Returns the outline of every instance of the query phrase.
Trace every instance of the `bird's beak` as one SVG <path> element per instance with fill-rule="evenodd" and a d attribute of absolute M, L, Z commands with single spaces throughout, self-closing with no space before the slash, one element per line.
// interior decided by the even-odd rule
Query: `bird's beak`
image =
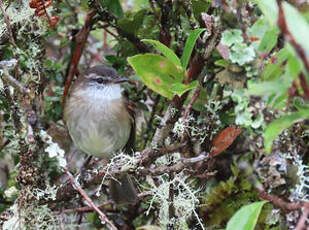
<path fill-rule="evenodd" d="M 116 83 L 121 83 L 129 81 L 129 79 L 124 77 L 120 77 L 115 79 L 114 78 L 113 83 L 118 84 Z"/>

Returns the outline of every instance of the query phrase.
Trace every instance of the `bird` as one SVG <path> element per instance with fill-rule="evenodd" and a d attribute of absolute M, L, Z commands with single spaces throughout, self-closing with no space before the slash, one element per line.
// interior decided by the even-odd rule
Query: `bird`
<path fill-rule="evenodd" d="M 120 84 L 129 80 L 126 78 L 120 77 L 114 68 L 103 65 L 97 65 L 90 68 L 73 83 L 68 99 L 64 107 L 64 120 L 68 128 L 69 133 L 76 147 L 89 155 L 108 160 L 112 158 L 116 152 L 123 151 L 128 154 L 134 151 L 135 133 L 135 121 L 134 110 L 122 94 L 122 89 Z M 137 193 L 132 181 L 128 174 L 117 176 L 117 180 L 111 180 L 109 188 L 112 199 L 117 204 L 135 204 L 137 201 Z"/>

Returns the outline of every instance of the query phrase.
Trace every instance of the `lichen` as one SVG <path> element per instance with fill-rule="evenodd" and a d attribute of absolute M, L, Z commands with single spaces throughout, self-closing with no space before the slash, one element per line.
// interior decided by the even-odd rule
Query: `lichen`
<path fill-rule="evenodd" d="M 152 195 L 146 215 L 150 214 L 150 210 L 156 206 L 159 210 L 159 223 L 162 229 L 166 229 L 169 224 L 175 226 L 175 229 L 189 229 L 187 225 L 187 220 L 192 217 L 192 216 L 196 218 L 200 228 L 205 229 L 196 211 L 196 209 L 199 204 L 199 189 L 193 188 L 192 183 L 188 178 L 182 174 L 178 174 L 171 180 L 166 179 L 166 175 L 163 175 L 158 178 L 160 185 L 157 187 L 154 183 L 150 183 L 150 192 Z M 172 203 L 169 200 L 169 191 L 172 184 L 174 192 L 173 204 L 175 211 L 175 218 L 169 218 L 169 207 Z"/>
<path fill-rule="evenodd" d="M 42 60 L 41 58 L 44 53 L 44 49 L 40 46 L 40 40 L 46 33 L 47 29 L 46 22 L 43 21 L 41 17 L 34 16 L 34 9 L 30 8 L 28 0 L 11 3 L 11 4 L 6 11 L 10 21 L 10 25 L 12 28 L 17 27 L 14 31 L 17 31 L 15 39 L 16 39 L 17 47 L 13 51 L 13 55 L 18 58 L 20 62 L 24 63 L 27 70 L 27 76 L 29 73 L 29 77 L 24 75 L 24 82 L 26 83 L 31 80 L 34 81 L 38 81 L 40 78 L 40 69 L 42 66 Z M 7 33 L 7 26 L 5 22 L 3 16 L 0 19 L 0 37 Z M 47 9 L 47 11 L 53 11 L 52 7 Z M 22 46 L 27 43 L 27 48 Z"/>
<path fill-rule="evenodd" d="M 290 197 L 291 201 L 305 201 L 309 202 L 309 176 L 308 178 L 309 172 L 309 166 L 305 165 L 300 155 L 295 155 L 287 154 L 286 157 L 287 159 L 291 159 L 293 163 L 297 168 L 298 183 L 296 185 Z"/>

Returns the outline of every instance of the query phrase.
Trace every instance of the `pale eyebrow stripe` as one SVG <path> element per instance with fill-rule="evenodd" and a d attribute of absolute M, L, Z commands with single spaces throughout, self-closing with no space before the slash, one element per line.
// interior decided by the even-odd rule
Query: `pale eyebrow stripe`
<path fill-rule="evenodd" d="M 100 76 L 94 73 L 90 73 L 88 76 L 87 74 L 88 78 L 96 78 L 100 77 Z"/>

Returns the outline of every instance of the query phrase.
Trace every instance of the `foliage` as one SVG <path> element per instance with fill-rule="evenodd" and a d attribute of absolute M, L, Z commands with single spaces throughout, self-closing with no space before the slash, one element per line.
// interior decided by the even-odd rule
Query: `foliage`
<path fill-rule="evenodd" d="M 151 89 L 165 97 L 171 99 L 175 94 L 179 96 L 183 95 L 186 91 L 193 89 L 198 85 L 198 81 L 193 81 L 190 83 L 182 84 L 182 81 L 187 81 L 186 76 L 186 69 L 193 49 L 196 41 L 198 37 L 205 29 L 198 29 L 191 31 L 185 45 L 181 60 L 177 56 L 174 52 L 163 44 L 157 41 L 149 39 L 144 39 L 140 41 L 149 43 L 155 46 L 157 50 L 161 52 L 166 58 L 160 56 L 155 54 L 148 54 L 138 55 L 128 58 L 128 61 L 144 84 Z"/>
<path fill-rule="evenodd" d="M 244 206 L 239 210 L 235 213 L 235 214 L 229 221 L 227 225 L 227 230 L 242 229 L 254 230 L 256 224 L 263 205 L 265 204 L 265 201 L 259 201 L 261 202 L 256 202 L 249 205 Z"/>
<path fill-rule="evenodd" d="M 103 229 L 107 228 L 97 213 L 91 210 L 64 173 L 63 166 L 73 173 L 76 181 L 118 229 L 159 230 L 164 229 L 279 229 L 283 226 L 288 229 L 295 229 L 302 213 L 301 201 L 308 202 L 309 96 L 309 45 L 308 4 L 301 1 L 256 0 L 252 1 L 240 0 L 223 1 L 209 0 L 176 1 L 168 0 L 133 0 L 43 1 L 39 0 L 23 1 L 0 0 L 0 146 L 0 228 L 7 229 Z M 130 156 L 120 151 L 111 159 L 91 159 L 84 167 L 86 155 L 74 147 L 63 118 L 63 103 L 70 94 L 63 93 L 90 67 L 99 64 L 115 67 L 119 75 L 129 77 L 129 82 L 123 84 L 123 93 L 128 99 L 130 108 L 135 106 L 136 148 Z M 139 202 L 133 206 L 111 204 L 108 182 L 127 172 L 138 187 Z M 277 200 L 283 200 L 300 208 L 291 210 Z M 261 191 L 271 196 L 266 204 Z M 278 4 L 282 1 L 282 11 Z M 309 228 L 305 222 L 303 228 Z"/>

